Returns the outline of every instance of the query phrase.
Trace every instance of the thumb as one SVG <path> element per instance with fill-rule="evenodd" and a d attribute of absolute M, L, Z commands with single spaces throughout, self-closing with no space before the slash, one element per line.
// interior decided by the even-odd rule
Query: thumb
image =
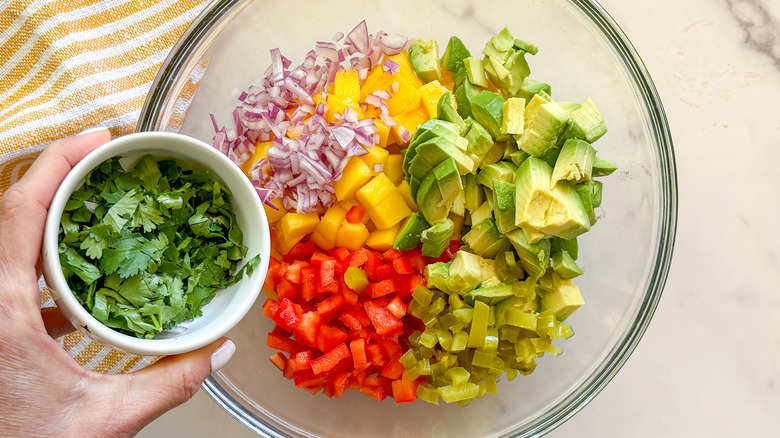
<path fill-rule="evenodd" d="M 132 374 L 133 378 L 124 401 L 125 407 L 131 413 L 132 418 L 131 422 L 144 426 L 171 409 L 189 400 L 198 390 L 203 381 L 213 372 L 225 365 L 236 351 L 235 343 L 224 337 L 211 344 L 189 353 L 166 357 L 146 368 Z"/>

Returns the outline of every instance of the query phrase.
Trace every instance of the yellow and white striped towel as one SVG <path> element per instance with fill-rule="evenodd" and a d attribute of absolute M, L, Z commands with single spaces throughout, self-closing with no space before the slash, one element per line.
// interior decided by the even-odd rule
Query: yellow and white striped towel
<path fill-rule="evenodd" d="M 209 0 L 0 0 L 0 203 L 4 191 L 26 171 L 39 152 L 54 140 L 97 126 L 107 126 L 115 137 L 134 131 L 141 108 L 155 76 L 171 48 L 194 18 L 203 10 Z M 85 367 L 101 372 L 116 373 L 132 371 L 148 365 L 154 358 L 131 356 L 101 346 L 75 332 L 60 339 L 62 346 Z M 42 306 L 54 306 L 42 283 Z"/>

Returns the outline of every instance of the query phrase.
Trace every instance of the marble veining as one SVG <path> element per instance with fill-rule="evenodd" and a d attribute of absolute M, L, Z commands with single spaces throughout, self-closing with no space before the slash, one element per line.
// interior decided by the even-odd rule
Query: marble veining
<path fill-rule="evenodd" d="M 757 0 L 726 0 L 729 11 L 742 27 L 745 33 L 745 42 L 754 49 L 766 55 L 772 59 L 776 67 L 780 70 L 780 24 L 777 17 L 768 9 L 763 1 Z"/>

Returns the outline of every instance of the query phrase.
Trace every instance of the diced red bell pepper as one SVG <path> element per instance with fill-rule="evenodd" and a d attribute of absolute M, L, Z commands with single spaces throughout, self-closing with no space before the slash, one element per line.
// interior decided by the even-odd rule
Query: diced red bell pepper
<path fill-rule="evenodd" d="M 362 248 L 352 253 L 347 262 L 347 267 L 360 267 L 364 265 L 368 260 L 370 256 L 372 256 L 371 252 L 364 248 Z"/>
<path fill-rule="evenodd" d="M 399 296 L 395 296 L 395 297 L 391 299 L 388 303 L 386 307 L 389 312 L 393 314 L 396 318 L 401 319 L 405 315 L 407 310 L 407 306 Z"/>
<path fill-rule="evenodd" d="M 272 319 L 280 326 L 288 330 L 295 325 L 298 324 L 302 317 L 302 311 L 300 306 L 286 298 L 285 298 L 272 306 L 271 310 L 273 315 Z"/>
<path fill-rule="evenodd" d="M 409 279 L 410 275 L 396 275 L 392 278 L 395 285 L 395 294 L 402 299 L 407 299 L 411 294 L 412 290 L 409 289 Z"/>
<path fill-rule="evenodd" d="M 321 316 L 324 321 L 329 321 L 335 317 L 340 309 L 344 306 L 345 302 L 343 296 L 339 294 L 335 294 L 317 303 L 316 304 L 317 313 Z"/>
<path fill-rule="evenodd" d="M 356 371 L 360 371 L 368 367 L 369 365 L 367 358 L 365 347 L 365 339 L 361 338 L 350 342 L 350 350 L 352 355 L 354 368 Z"/>
<path fill-rule="evenodd" d="M 404 366 L 396 359 L 395 359 L 388 362 L 382 370 L 380 375 L 392 380 L 400 379 L 403 375 L 405 371 Z"/>
<path fill-rule="evenodd" d="M 359 297 L 357 293 L 348 287 L 342 278 L 340 282 L 340 292 L 345 302 L 350 305 L 355 305 L 359 302 Z"/>
<path fill-rule="evenodd" d="M 336 260 L 323 260 L 320 266 L 319 277 L 319 288 L 321 292 L 326 292 L 335 293 L 339 291 L 339 285 L 336 274 Z"/>
<path fill-rule="evenodd" d="M 323 386 L 325 382 L 310 369 L 306 369 L 298 372 L 294 374 L 293 380 L 296 386 L 307 390 L 313 394 L 316 394 Z"/>
<path fill-rule="evenodd" d="M 290 250 L 284 257 L 285 261 L 303 260 L 307 260 L 313 255 L 316 250 L 316 246 L 314 242 L 310 240 L 306 239 L 300 241 L 293 246 Z"/>
<path fill-rule="evenodd" d="M 391 384 L 393 397 L 396 403 L 403 403 L 414 402 L 416 399 L 416 394 L 418 385 L 418 381 L 414 381 L 403 378 L 391 381 Z"/>
<path fill-rule="evenodd" d="M 377 298 L 396 292 L 397 289 L 396 284 L 392 278 L 391 278 L 375 283 L 369 284 L 368 290 L 370 298 Z"/>
<path fill-rule="evenodd" d="M 384 351 L 380 345 L 375 343 L 367 343 L 365 346 L 368 361 L 373 365 L 381 367 L 385 366 L 388 361 Z"/>
<path fill-rule="evenodd" d="M 360 387 L 358 388 L 360 392 L 370 396 L 375 399 L 379 401 L 383 401 L 387 396 L 388 392 L 384 385 L 383 385 L 378 380 L 375 384 L 374 382 L 378 378 L 374 377 L 366 377 Z"/>
<path fill-rule="evenodd" d="M 280 300 L 286 299 L 291 300 L 295 298 L 299 293 L 298 288 L 285 277 L 277 283 L 276 290 Z"/>
<path fill-rule="evenodd" d="M 295 340 L 289 338 L 274 332 L 270 332 L 267 336 L 267 347 L 275 350 L 279 350 L 289 354 L 292 353 L 296 344 Z"/>
<path fill-rule="evenodd" d="M 370 324 L 371 322 L 367 314 L 363 310 L 359 309 L 352 310 L 346 311 L 339 316 L 339 320 L 348 328 L 352 330 L 358 330 Z"/>
<path fill-rule="evenodd" d="M 331 350 L 336 346 L 347 341 L 349 337 L 348 333 L 338 328 L 325 324 L 323 324 L 320 328 L 319 334 L 317 338 L 317 348 L 324 352 L 327 352 Z"/>
<path fill-rule="evenodd" d="M 321 251 L 315 251 L 312 255 L 310 259 L 310 260 L 313 265 L 320 266 L 323 261 L 332 260 L 333 260 L 333 257 L 332 257 L 326 253 Z"/>
<path fill-rule="evenodd" d="M 348 359 L 351 355 L 349 350 L 345 344 L 341 343 L 317 359 L 311 361 L 311 368 L 314 373 L 318 375 L 329 371 L 338 365 L 343 360 Z"/>
<path fill-rule="evenodd" d="M 369 280 L 374 281 L 378 281 L 377 273 L 377 269 L 380 265 L 384 265 L 382 261 L 377 255 L 372 252 L 367 252 L 367 259 L 365 265 L 365 270 Z"/>
<path fill-rule="evenodd" d="M 278 301 L 268 298 L 264 303 L 262 307 L 264 316 L 265 316 L 270 319 L 273 319 L 274 312 L 272 311 L 273 307 L 277 302 Z"/>
<path fill-rule="evenodd" d="M 336 259 L 337 260 L 342 262 L 347 259 L 350 255 L 350 253 L 348 249 L 344 247 L 339 247 L 332 250 L 333 255 Z"/>
<path fill-rule="evenodd" d="M 342 371 L 338 376 L 333 379 L 330 383 L 332 387 L 332 397 L 341 397 L 345 393 L 348 388 L 350 378 L 351 374 L 346 371 Z"/>
<path fill-rule="evenodd" d="M 401 330 L 403 326 L 402 322 L 391 313 L 384 307 L 382 307 L 371 301 L 368 301 L 362 304 L 371 321 L 377 333 L 383 336 L 386 336 Z"/>
<path fill-rule="evenodd" d="M 355 205 L 350 208 L 345 217 L 345 218 L 348 223 L 355 224 L 362 222 L 365 213 L 365 209 L 360 205 Z"/>
<path fill-rule="evenodd" d="M 401 252 L 393 248 L 391 248 L 383 253 L 383 258 L 386 260 L 391 261 L 396 259 L 402 256 Z"/>
<path fill-rule="evenodd" d="M 388 279 L 392 277 L 394 273 L 393 266 L 382 263 L 377 265 L 376 270 L 376 281 L 380 281 Z"/>
<path fill-rule="evenodd" d="M 410 260 L 405 257 L 400 257 L 393 260 L 393 267 L 397 274 L 407 275 L 408 274 L 414 274 L 415 272 Z"/>
<path fill-rule="evenodd" d="M 292 327 L 292 332 L 296 340 L 302 345 L 310 347 L 316 347 L 319 330 L 323 323 L 322 318 L 314 311 L 310 311 L 302 314 L 298 323 Z"/>
<path fill-rule="evenodd" d="M 284 371 L 286 367 L 287 359 L 281 352 L 276 352 L 278 353 L 273 354 L 270 358 L 271 363 L 275 365 L 280 371 L 284 372 Z"/>
<path fill-rule="evenodd" d="M 426 265 L 425 260 L 420 249 L 416 248 L 404 252 L 404 257 L 409 261 L 416 273 L 423 274 Z"/>
<path fill-rule="evenodd" d="M 417 287 L 418 286 L 423 285 L 426 283 L 421 275 L 418 275 L 414 274 L 416 275 L 411 275 L 406 277 L 407 282 L 408 286 L 407 290 L 408 290 L 410 295 Z"/>
<path fill-rule="evenodd" d="M 301 278 L 300 294 L 303 299 L 310 302 L 318 293 L 318 283 L 317 272 L 318 268 L 315 266 L 308 265 L 301 268 L 300 274 Z"/>

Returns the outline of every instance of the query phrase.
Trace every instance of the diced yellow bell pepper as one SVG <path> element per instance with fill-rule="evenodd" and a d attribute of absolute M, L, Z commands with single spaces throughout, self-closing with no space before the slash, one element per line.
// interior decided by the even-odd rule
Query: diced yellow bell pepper
<path fill-rule="evenodd" d="M 398 191 L 395 186 L 383 172 L 373 178 L 355 192 L 355 198 L 367 209 L 379 203 L 391 194 Z"/>
<path fill-rule="evenodd" d="M 345 247 L 351 251 L 355 251 L 361 248 L 365 243 L 369 236 L 369 232 L 364 223 L 350 223 L 344 220 L 341 225 L 337 234 L 335 245 L 338 247 Z"/>
<path fill-rule="evenodd" d="M 347 70 L 340 70 L 336 75 L 333 86 L 333 94 L 335 94 L 352 100 L 356 102 L 360 99 L 360 89 L 361 87 L 358 72 L 352 68 Z"/>
<path fill-rule="evenodd" d="M 274 143 L 271 141 L 264 141 L 258 142 L 255 146 L 255 151 L 251 158 L 244 162 L 241 166 L 241 168 L 248 177 L 252 177 L 249 172 L 255 162 L 263 158 L 267 158 L 267 154 L 268 148 Z"/>
<path fill-rule="evenodd" d="M 376 230 L 370 233 L 368 238 L 365 243 L 369 247 L 375 250 L 384 252 L 392 248 L 401 225 L 400 223 L 392 227 L 385 230 Z"/>
<path fill-rule="evenodd" d="M 419 105 L 412 110 L 408 112 L 394 116 L 393 119 L 401 126 L 402 126 L 408 130 L 410 134 L 414 133 L 418 126 L 426 121 L 430 119 L 428 112 L 423 105 Z M 394 126 L 390 129 L 392 141 L 400 145 L 406 144 L 401 137 L 398 126 Z"/>
<path fill-rule="evenodd" d="M 346 215 L 346 211 L 338 205 L 332 205 L 323 215 L 319 220 L 319 222 L 313 231 L 317 233 L 323 242 L 328 242 L 331 248 L 335 244 L 336 236 L 339 228 Z M 319 244 L 315 240 L 315 244 Z M 323 248 L 324 249 L 330 249 L 330 248 Z"/>
<path fill-rule="evenodd" d="M 379 139 L 376 145 L 377 146 L 382 148 L 386 148 L 390 131 L 390 127 L 388 126 L 381 120 L 379 118 L 375 118 L 375 124 L 377 128 L 376 132 L 379 136 Z M 376 115 L 372 116 L 376 117 Z"/>
<path fill-rule="evenodd" d="M 393 184 L 398 185 L 404 178 L 403 165 L 402 167 L 403 159 L 403 154 L 389 154 L 384 165 L 383 170 L 386 176 L 390 179 Z"/>
<path fill-rule="evenodd" d="M 389 153 L 387 150 L 376 146 L 367 148 L 368 154 L 361 156 L 361 157 L 371 171 L 374 176 L 380 173 L 374 170 L 374 164 L 380 164 L 384 167 L 386 163 Z"/>
<path fill-rule="evenodd" d="M 312 232 L 319 223 L 319 215 L 315 212 L 309 213 L 287 212 L 279 221 L 277 227 L 277 241 L 280 253 L 285 254 L 297 243 L 305 236 Z"/>
<path fill-rule="evenodd" d="M 278 207 L 278 211 L 269 206 L 264 204 L 264 207 L 269 225 L 272 225 L 279 221 L 287 212 L 282 205 L 281 199 L 277 198 L 272 200 L 272 203 Z"/>
<path fill-rule="evenodd" d="M 380 202 L 370 207 L 366 207 L 366 211 L 374 224 L 377 230 L 382 230 L 390 228 L 399 223 L 412 214 L 411 210 L 408 206 L 398 190 L 394 188 L 392 192 Z"/>
<path fill-rule="evenodd" d="M 442 85 L 439 81 L 435 80 L 420 87 L 421 101 L 427 111 L 430 118 L 437 118 L 437 110 L 438 102 L 444 93 L 448 92 L 448 89 Z M 455 102 L 454 95 L 450 93 L 450 98 L 454 106 Z"/>
<path fill-rule="evenodd" d="M 408 183 L 404 180 L 398 184 L 398 190 L 400 194 L 411 211 L 417 212 L 417 207 L 416 202 L 412 199 L 411 189 Z"/>
<path fill-rule="evenodd" d="M 352 157 L 347 163 L 342 172 L 341 178 L 333 182 L 334 192 L 337 200 L 344 200 L 353 199 L 357 190 L 364 186 L 372 178 L 372 170 L 366 164 L 364 160 L 359 157 Z"/>

